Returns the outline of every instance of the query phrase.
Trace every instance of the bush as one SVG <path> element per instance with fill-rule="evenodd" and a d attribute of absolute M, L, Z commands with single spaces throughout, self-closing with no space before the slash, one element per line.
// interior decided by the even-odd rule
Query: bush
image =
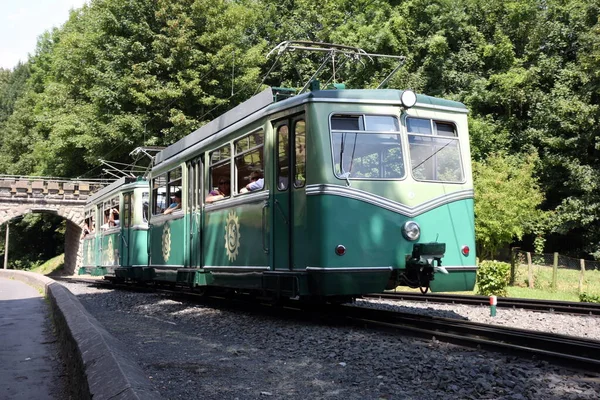
<path fill-rule="evenodd" d="M 507 288 L 510 278 L 510 264 L 497 261 L 482 261 L 479 265 L 477 272 L 477 288 L 478 294 L 488 296 L 492 295 L 501 296 L 507 296 Z"/>
<path fill-rule="evenodd" d="M 585 293 L 581 293 L 579 296 L 579 298 L 581 302 L 600 303 L 600 296 L 596 295 L 593 295 Z"/>

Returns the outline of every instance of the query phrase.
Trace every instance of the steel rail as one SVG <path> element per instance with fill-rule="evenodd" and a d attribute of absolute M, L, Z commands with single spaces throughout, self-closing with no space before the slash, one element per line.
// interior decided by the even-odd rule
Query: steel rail
<path fill-rule="evenodd" d="M 257 298 L 240 296 L 236 299 L 219 295 L 210 295 L 202 298 L 202 302 L 219 307 L 239 309 L 251 312 L 259 312 L 279 318 L 290 318 L 320 323 L 345 325 L 349 323 L 362 327 L 372 327 L 423 338 L 427 340 L 433 339 L 465 346 L 520 354 L 553 361 L 579 369 L 596 371 L 600 369 L 600 341 L 578 337 L 478 323 L 459 319 L 436 317 L 349 305 L 311 304 L 299 302 L 291 302 L 275 305 Z M 100 285 L 133 291 L 150 291 L 179 296 L 188 300 L 197 301 L 201 298 L 197 293 L 184 292 L 179 288 L 167 289 L 159 286 L 147 285 L 134 286 L 114 283 L 108 280 L 96 279 L 72 278 L 65 281 Z"/>
<path fill-rule="evenodd" d="M 600 304 L 593 303 L 560 301 L 516 298 L 500 297 L 497 300 L 497 308 L 503 308 L 524 309 L 548 312 L 600 316 Z M 386 299 L 398 301 L 413 301 L 452 304 L 479 305 L 489 305 L 489 297 L 484 296 L 470 295 L 427 294 L 426 295 L 410 292 L 386 292 L 377 294 L 371 294 L 363 296 L 365 298 Z"/>
<path fill-rule="evenodd" d="M 394 329 L 403 332 L 426 338 L 434 337 L 439 340 L 472 347 L 483 347 L 527 354 L 540 358 L 549 359 L 581 369 L 596 370 L 600 369 L 600 341 L 577 337 L 479 323 L 463 320 L 428 316 L 351 306 L 341 306 L 341 310 L 348 320 L 360 325 L 371 325 Z"/>

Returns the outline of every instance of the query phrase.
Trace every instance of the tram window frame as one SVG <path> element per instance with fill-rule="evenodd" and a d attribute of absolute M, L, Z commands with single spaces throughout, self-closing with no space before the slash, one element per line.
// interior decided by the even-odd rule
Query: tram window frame
<path fill-rule="evenodd" d="M 179 191 L 182 197 L 180 199 L 183 203 L 182 184 L 183 172 L 181 167 L 177 167 L 167 172 L 168 179 L 167 177 L 167 209 L 171 204 L 171 200 L 174 196 Z M 180 203 L 179 209 L 174 212 L 183 211 L 183 207 Z"/>
<path fill-rule="evenodd" d="M 110 198 L 103 202 L 102 206 L 103 224 L 101 227 L 101 230 L 108 230 L 118 228 L 120 225 L 119 196 L 117 195 Z M 114 225 L 110 226 L 110 216 L 112 209 L 116 209 L 116 214 L 119 218 L 115 218 L 113 217 L 113 221 Z"/>
<path fill-rule="evenodd" d="M 89 232 L 83 236 L 85 236 L 96 233 L 95 232 L 95 222 L 96 207 L 94 207 L 94 208 L 86 210 L 84 213 L 84 221 L 87 227 L 88 231 Z"/>
<path fill-rule="evenodd" d="M 150 206 L 149 202 L 150 198 L 150 194 L 148 190 L 144 190 L 141 192 L 142 200 L 142 221 L 146 224 L 149 220 L 149 216 Z"/>
<path fill-rule="evenodd" d="M 164 173 L 152 179 L 152 215 L 154 216 L 162 214 L 168 205 L 166 204 L 168 199 L 167 186 L 168 178 L 167 173 Z"/>
<path fill-rule="evenodd" d="M 287 123 L 277 126 L 276 135 L 276 147 L 277 151 L 276 166 L 276 171 L 277 187 L 279 191 L 284 191 L 288 190 L 290 177 L 289 162 L 290 155 L 289 152 L 290 129 Z M 285 127 L 287 138 L 287 142 L 282 145 L 281 140 L 281 132 Z M 287 169 L 287 176 L 281 173 L 283 169 Z M 282 152 L 284 156 L 282 159 Z"/>
<path fill-rule="evenodd" d="M 329 123 L 333 166 L 334 175 L 339 179 L 360 180 L 402 180 L 407 178 L 407 164 L 400 121 L 397 115 L 389 114 L 345 113 L 330 113 Z M 345 140 L 345 136 L 340 137 L 340 146 L 336 147 L 336 135 L 354 134 L 354 151 L 358 138 L 364 139 L 369 137 L 361 135 L 372 135 L 370 140 L 375 139 L 374 144 L 377 151 L 367 154 L 356 156 L 351 152 L 349 160 L 342 158 L 344 163 L 349 161 L 351 168 L 357 160 L 359 167 L 370 157 L 374 159 L 369 161 L 376 164 L 370 167 L 372 173 L 374 168 L 379 176 L 353 176 L 348 172 L 343 172 L 344 167 L 338 159 L 339 153 L 344 153 L 341 149 L 341 142 Z M 396 162 L 387 162 L 394 151 L 399 152 L 400 159 Z M 393 146 L 387 146 L 377 149 L 383 143 L 378 143 L 377 138 L 381 142 L 395 142 Z M 387 124 L 383 123 L 387 120 Z"/>
<path fill-rule="evenodd" d="M 295 152 L 294 171 L 294 188 L 303 188 L 306 184 L 306 122 L 303 118 L 298 120 L 294 121 L 294 141 L 295 139 L 294 148 Z M 298 133 L 298 126 L 301 122 L 303 125 L 303 129 L 301 134 Z"/>
<path fill-rule="evenodd" d="M 205 196 L 205 202 L 209 204 L 218 201 L 231 198 L 234 189 L 232 183 L 231 174 L 232 152 L 232 142 L 227 142 L 227 143 L 210 152 L 209 155 L 209 183 L 208 187 L 211 188 Z M 213 201 L 207 202 L 206 199 L 213 196 L 209 193 L 218 190 L 218 182 L 222 179 L 228 180 L 230 184 L 230 191 L 229 196 L 223 196 L 223 198 L 215 199 Z M 217 185 L 215 186 L 216 181 Z"/>
<path fill-rule="evenodd" d="M 259 128 L 241 137 L 233 142 L 234 154 L 234 164 L 235 188 L 231 185 L 232 193 L 235 189 L 235 195 L 241 195 L 264 190 L 265 186 L 264 181 L 264 152 L 265 134 L 264 129 Z M 243 191 L 247 185 L 251 182 L 250 178 L 252 173 L 258 173 L 263 181 L 263 186 L 259 189 L 251 191 Z M 246 157 L 255 155 L 253 154 L 258 154 L 258 160 L 256 163 L 252 158 L 248 164 Z M 250 140 L 254 136 L 255 143 L 253 147 Z M 262 140 L 259 144 L 257 138 Z"/>
<path fill-rule="evenodd" d="M 427 118 L 407 116 L 406 121 L 406 127 L 410 157 L 410 166 L 411 174 L 415 180 L 427 182 L 439 182 L 459 184 L 464 183 L 466 179 L 463 162 L 463 158 L 457 126 L 454 122 Z M 439 153 L 443 150 L 452 142 L 456 143 L 450 149 L 455 148 L 457 153 L 455 157 L 450 157 L 454 162 L 458 162 L 458 171 L 454 171 L 460 175 L 455 179 L 450 179 L 438 178 L 445 173 L 440 169 L 439 157 L 445 153 Z M 428 142 L 430 146 L 440 147 L 439 149 L 417 165 L 412 165 L 420 161 L 415 161 L 413 157 L 419 146 L 426 147 Z M 419 171 L 414 170 L 427 162 L 428 168 L 425 172 L 425 178 L 418 175 Z M 411 124 L 418 121 L 422 123 L 419 126 Z M 447 141 L 447 145 L 442 143 L 443 139 Z M 442 127 L 448 127 L 451 129 L 439 129 Z M 427 124 L 423 124 L 424 121 L 430 122 Z M 416 142 L 417 138 L 422 144 Z"/>
<path fill-rule="evenodd" d="M 171 205 L 171 200 L 176 193 L 182 191 L 182 179 L 183 175 L 181 165 L 169 171 L 158 176 L 152 180 L 152 215 L 155 216 L 162 215 L 167 208 Z M 182 211 L 183 206 L 180 206 L 180 208 L 174 212 Z"/>

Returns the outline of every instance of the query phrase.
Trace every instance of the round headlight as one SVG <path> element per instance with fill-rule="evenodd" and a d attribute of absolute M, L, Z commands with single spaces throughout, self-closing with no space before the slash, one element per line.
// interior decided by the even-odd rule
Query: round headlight
<path fill-rule="evenodd" d="M 420 228 L 418 224 L 414 221 L 408 221 L 403 225 L 402 232 L 404 237 L 408 240 L 412 241 L 416 241 L 420 236 Z"/>
<path fill-rule="evenodd" d="M 406 108 L 410 108 L 414 106 L 415 105 L 417 101 L 417 97 L 415 93 L 411 90 L 404 90 L 401 96 L 401 101 L 402 105 Z"/>

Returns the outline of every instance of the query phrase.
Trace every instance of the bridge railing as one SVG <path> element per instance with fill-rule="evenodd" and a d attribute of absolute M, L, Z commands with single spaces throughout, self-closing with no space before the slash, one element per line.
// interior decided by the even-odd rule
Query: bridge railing
<path fill-rule="evenodd" d="M 23 198 L 43 198 L 54 199 L 77 200 L 85 200 L 93 193 L 111 183 L 110 181 L 89 179 L 85 180 L 48 177 L 4 175 L 0 175 L 0 198 L 4 197 Z"/>

